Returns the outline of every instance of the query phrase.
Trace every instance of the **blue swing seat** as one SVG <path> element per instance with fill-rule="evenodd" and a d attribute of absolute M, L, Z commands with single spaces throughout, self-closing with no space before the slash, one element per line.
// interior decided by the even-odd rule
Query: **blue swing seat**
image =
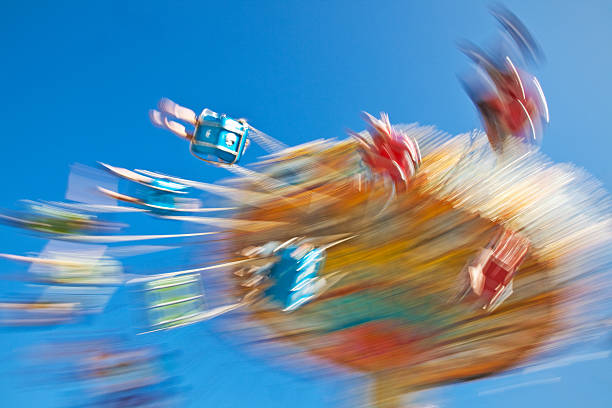
<path fill-rule="evenodd" d="M 293 311 L 310 301 L 317 295 L 317 287 L 318 275 L 325 261 L 325 250 L 316 248 L 312 249 L 299 258 L 295 257 L 294 252 L 299 248 L 296 246 L 289 246 L 279 252 L 280 260 L 272 267 L 269 276 L 275 282 L 271 287 L 267 289 L 266 294 L 276 301 L 282 304 L 285 311 Z"/>
<path fill-rule="evenodd" d="M 218 164 L 235 164 L 240 160 L 246 147 L 246 143 L 248 136 L 249 128 L 247 124 L 230 118 L 225 115 L 218 115 L 211 111 L 205 110 L 200 116 L 194 132 L 194 136 L 191 142 L 190 149 L 193 154 L 202 160 Z"/>

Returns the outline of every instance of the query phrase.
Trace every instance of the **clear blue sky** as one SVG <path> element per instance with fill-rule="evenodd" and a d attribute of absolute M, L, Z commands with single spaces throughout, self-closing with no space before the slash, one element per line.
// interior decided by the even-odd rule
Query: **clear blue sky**
<path fill-rule="evenodd" d="M 0 151 L 0 164 L 4 177 L 0 208 L 13 207 L 20 198 L 62 199 L 70 164 L 104 161 L 127 167 L 146 168 L 210 182 L 227 174 L 193 159 L 184 142 L 150 125 L 146 112 L 164 95 L 197 110 L 205 107 L 250 119 L 252 124 L 290 145 L 323 137 L 343 137 L 345 128 L 362 129 L 359 111 L 388 111 L 393 122 L 421 122 L 456 134 L 481 126 L 474 109 L 456 80 L 456 74 L 467 67 L 467 60 L 454 48 L 457 40 L 465 37 L 479 43 L 491 37 L 497 29 L 484 1 L 276 1 L 172 1 L 100 1 L 6 2 L 0 14 L 0 33 L 2 40 L 0 87 L 0 118 L 3 147 Z M 504 3 L 526 23 L 545 51 L 548 63 L 537 72 L 549 102 L 551 121 L 542 149 L 556 161 L 571 161 L 586 168 L 611 190 L 610 131 L 612 80 L 612 1 L 509 1 Z M 213 322 L 173 333 L 165 341 L 187 350 L 176 368 L 190 388 L 191 407 L 291 407 L 333 406 L 333 395 L 344 391 L 345 382 L 332 379 L 310 379 L 279 370 L 235 349 L 231 344 L 216 337 Z M 543 372 L 448 387 L 430 397 L 445 407 L 585 406 L 604 407 L 612 398 L 611 361 L 610 357 Z M 27 392 L 18 376 L 17 348 L 56 334 L 55 330 L 0 333 L 2 407 L 57 406 L 61 400 L 51 389 Z M 0 252 L 38 251 L 45 242 L 4 227 L 0 228 Z M 558 377 L 556 382 L 478 396 L 481 391 Z M 116 318 L 96 325 L 119 328 L 129 320 Z M 605 351 L 611 346 L 609 339 L 598 346 Z M 3 273 L 16 266 L 2 262 Z M 251 149 L 246 164 L 260 151 Z M 576 349 L 577 354 L 589 353 L 592 349 Z"/>

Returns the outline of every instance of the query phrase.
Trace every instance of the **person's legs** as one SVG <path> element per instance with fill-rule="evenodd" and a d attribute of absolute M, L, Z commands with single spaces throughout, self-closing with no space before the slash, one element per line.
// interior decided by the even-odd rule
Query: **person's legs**
<path fill-rule="evenodd" d="M 499 114 L 490 104 L 485 101 L 477 103 L 477 107 L 481 114 L 487 136 L 491 145 L 495 151 L 500 152 L 502 149 L 503 143 L 502 136 L 500 129 L 500 121 Z"/>
<path fill-rule="evenodd" d="M 193 134 L 186 129 L 185 126 L 175 121 L 168 120 L 167 116 L 158 111 L 154 110 L 150 110 L 149 115 L 152 123 L 157 126 L 165 129 L 169 130 L 178 136 L 185 139 L 190 140 L 193 138 Z"/>
<path fill-rule="evenodd" d="M 163 98 L 159 101 L 158 106 L 159 110 L 164 113 L 174 117 L 177 119 L 185 122 L 195 126 L 197 123 L 197 116 L 193 110 L 189 109 L 178 104 L 174 102 L 167 98 Z"/>

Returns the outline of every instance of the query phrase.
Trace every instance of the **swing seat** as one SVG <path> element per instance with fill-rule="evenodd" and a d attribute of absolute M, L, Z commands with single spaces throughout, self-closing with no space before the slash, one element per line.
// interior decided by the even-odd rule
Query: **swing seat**
<path fill-rule="evenodd" d="M 241 158 L 246 147 L 246 143 L 248 136 L 249 128 L 247 124 L 230 118 L 225 115 L 218 115 L 213 112 L 205 110 L 200 117 L 194 132 L 194 136 L 191 142 L 190 149 L 193 155 L 204 161 L 216 164 L 222 164 L 229 165 L 237 163 Z"/>
<path fill-rule="evenodd" d="M 270 278 L 275 282 L 267 291 L 267 295 L 282 305 L 284 311 L 291 311 L 295 310 L 304 304 L 312 300 L 316 296 L 320 282 L 318 275 L 325 261 L 325 251 L 321 249 L 312 249 L 302 255 L 296 255 L 298 248 L 297 246 L 290 246 L 279 252 L 280 259 L 272 268 L 270 272 Z"/>

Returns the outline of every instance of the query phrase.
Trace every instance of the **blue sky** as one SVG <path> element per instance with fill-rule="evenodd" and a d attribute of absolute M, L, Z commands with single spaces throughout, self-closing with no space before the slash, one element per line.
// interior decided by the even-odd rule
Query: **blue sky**
<path fill-rule="evenodd" d="M 0 15 L 0 34 L 3 38 L 0 113 L 3 148 L 0 153 L 4 184 L 0 207 L 14 207 L 20 198 L 63 199 L 70 164 L 103 161 L 127 167 L 146 168 L 210 182 L 227 174 L 193 159 L 184 142 L 149 124 L 147 112 L 164 95 L 196 110 L 206 107 L 249 119 L 252 124 L 290 145 L 318 138 L 343 137 L 346 128 L 361 129 L 360 111 L 388 111 L 392 121 L 429 123 L 454 134 L 481 126 L 475 111 L 455 77 L 468 67 L 466 59 L 454 47 L 461 37 L 480 43 L 492 37 L 497 28 L 485 1 L 449 1 L 391 1 L 271 2 L 202 1 L 6 2 Z M 573 1 L 505 2 L 528 26 L 546 53 L 547 63 L 536 73 L 548 97 L 551 119 L 542 149 L 556 161 L 570 161 L 584 167 L 611 189 L 610 136 L 612 73 L 612 1 Z M 276 368 L 242 352 L 216 334 L 214 324 L 203 324 L 154 339 L 187 350 L 177 368 L 190 388 L 191 407 L 285 407 L 333 406 L 334 396 L 347 391 L 345 379 L 310 379 Z M 609 357 L 537 373 L 447 387 L 430 397 L 445 407 L 513 406 L 602 407 L 612 399 Z M 27 393 L 13 373 L 18 369 L 16 354 L 20 345 L 35 343 L 58 332 L 53 330 L 0 333 L 1 355 L 6 364 L 0 371 L 0 394 L 6 399 L 2 406 L 58 406 L 62 399 L 50 389 Z M 0 228 L 0 252 L 40 251 L 44 241 L 4 227 Z M 483 391 L 559 377 L 558 381 L 481 395 Z M 126 322 L 119 319 L 97 324 L 117 327 Z M 252 149 L 244 162 L 253 161 L 260 151 Z M 580 355 L 593 352 L 592 347 L 572 351 Z M 603 351 L 610 347 L 610 339 L 596 346 Z M 16 266 L 3 262 L 0 266 L 6 271 Z M 112 312 L 121 317 L 121 307 Z"/>

